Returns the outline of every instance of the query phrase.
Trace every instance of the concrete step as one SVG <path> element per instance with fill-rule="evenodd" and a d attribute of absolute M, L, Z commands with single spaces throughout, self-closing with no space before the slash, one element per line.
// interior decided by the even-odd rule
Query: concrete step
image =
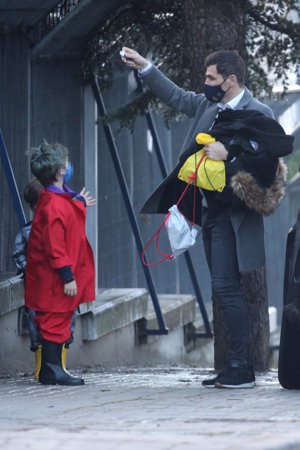
<path fill-rule="evenodd" d="M 90 310 L 82 312 L 81 316 L 82 338 L 83 341 L 94 341 L 107 334 L 138 321 L 146 316 L 148 304 L 148 292 L 144 289 L 108 289 L 97 295 L 97 297 Z"/>
<path fill-rule="evenodd" d="M 148 336 L 147 330 L 158 330 L 159 327 L 154 307 L 151 298 L 145 289 L 108 289 L 97 295 L 97 298 L 91 307 L 81 313 L 82 340 L 87 341 L 94 341 L 107 334 L 131 324 L 136 323 L 136 332 L 138 335 L 137 344 L 146 343 L 153 340 L 161 334 Z M 158 298 L 166 330 L 163 334 L 167 334 L 173 330 L 192 323 L 195 318 L 196 312 L 195 298 L 191 295 L 171 295 L 159 295 Z"/>
<path fill-rule="evenodd" d="M 24 283 L 20 276 L 16 276 L 12 274 L 5 274 L 8 276 L 4 280 L 0 281 L 0 316 L 4 315 L 19 308 L 24 305 Z"/>
<path fill-rule="evenodd" d="M 199 308 L 193 295 L 159 295 L 158 298 L 165 327 L 167 334 L 148 335 L 148 329 L 157 331 L 158 325 L 151 297 L 146 289 L 110 289 L 104 290 L 97 295 L 96 301 L 81 305 L 81 312 L 76 324 L 75 339 L 68 356 L 70 367 L 90 367 L 100 365 L 108 366 L 145 364 L 150 365 L 168 362 L 173 364 L 194 362 L 195 358 L 191 354 L 186 343 L 186 330 L 193 328 L 193 322 L 197 320 L 197 312 Z M 32 371 L 34 363 L 34 355 L 29 350 L 29 338 L 26 326 L 20 327 L 24 302 L 24 281 L 15 275 L 0 282 L 0 373 L 9 373 L 15 371 Z M 196 354 L 197 362 L 201 361 Z"/>
<path fill-rule="evenodd" d="M 195 297 L 188 294 L 175 295 L 177 294 L 168 294 L 162 295 L 161 293 L 158 297 L 159 303 L 165 328 L 165 332 L 159 333 L 159 326 L 152 300 L 150 295 L 148 299 L 148 309 L 145 318 L 137 323 L 136 331 L 137 337 L 137 344 L 145 344 L 153 341 L 163 334 L 167 334 L 178 328 L 182 328 L 188 324 L 191 324 L 195 318 L 196 308 Z M 147 330 L 151 330 L 151 334 L 147 334 Z"/>
<path fill-rule="evenodd" d="M 148 335 L 147 330 L 158 330 L 157 319 L 149 293 L 143 289 L 110 289 L 99 294 L 92 310 L 81 314 L 81 318 L 76 325 L 74 345 L 68 355 L 70 367 L 86 366 L 95 367 L 99 365 L 107 367 L 111 366 L 152 365 L 169 363 L 173 364 L 188 363 L 190 358 L 186 358 L 186 348 L 184 343 L 185 327 L 190 326 L 195 316 L 195 298 L 191 295 L 159 295 L 158 297 L 165 325 L 167 329 L 167 334 Z"/>
<path fill-rule="evenodd" d="M 178 295 L 172 294 L 167 295 L 158 295 L 159 302 L 164 319 L 166 327 L 170 330 L 187 324 L 191 322 L 195 319 L 196 309 L 196 304 L 194 295 L 184 294 Z M 153 304 L 150 297 L 149 297 L 147 314 L 146 317 L 148 328 L 154 328 L 158 326 L 155 312 Z"/>

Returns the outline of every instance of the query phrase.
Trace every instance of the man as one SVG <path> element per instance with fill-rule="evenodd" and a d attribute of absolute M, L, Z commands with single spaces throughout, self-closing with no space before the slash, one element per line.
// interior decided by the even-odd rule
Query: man
<path fill-rule="evenodd" d="M 260 142 L 263 138 L 264 126 L 271 134 L 274 126 L 279 139 L 284 133 L 279 124 L 272 119 L 273 115 L 269 107 L 255 99 L 244 85 L 245 77 L 245 64 L 236 51 L 220 51 L 207 56 L 205 63 L 206 72 L 203 94 L 184 91 L 163 75 L 156 67 L 134 50 L 124 46 L 121 53 L 122 60 L 130 67 L 138 70 L 141 77 L 148 87 L 163 101 L 172 108 L 186 114 L 194 119 L 183 145 L 183 149 L 176 167 L 147 200 L 142 210 L 143 213 L 164 213 L 172 203 L 176 203 L 177 174 L 185 159 L 195 152 L 195 136 L 200 132 L 215 133 L 216 142 L 203 146 L 209 159 L 225 161 L 228 185 L 222 193 L 202 190 L 203 199 L 202 204 L 203 210 L 202 225 L 204 246 L 207 260 L 211 274 L 213 295 L 222 307 L 230 336 L 229 363 L 216 378 L 202 381 L 205 387 L 250 388 L 255 387 L 255 374 L 249 363 L 248 312 L 241 294 L 240 281 L 240 272 L 256 269 L 265 265 L 263 214 L 272 212 L 282 198 L 284 179 L 284 170 L 278 163 L 278 155 L 272 155 Z M 244 169 L 251 174 L 251 185 L 258 182 L 259 200 L 255 200 L 247 206 L 248 198 L 239 199 L 234 193 L 230 178 Z M 278 187 L 278 197 L 271 199 L 271 208 L 262 197 L 267 189 L 273 196 L 272 184 L 280 172 L 280 183 Z M 267 209 L 257 212 L 254 208 L 262 201 Z M 274 139 L 267 143 L 268 150 L 272 151 Z M 248 128 L 256 139 L 246 137 Z M 238 181 L 237 192 L 242 184 Z"/>

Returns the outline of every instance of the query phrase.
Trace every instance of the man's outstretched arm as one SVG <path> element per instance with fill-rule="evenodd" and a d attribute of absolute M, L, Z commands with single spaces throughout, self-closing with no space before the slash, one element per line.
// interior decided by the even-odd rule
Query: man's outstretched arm
<path fill-rule="evenodd" d="M 150 63 L 147 59 L 142 56 L 136 51 L 132 49 L 125 47 L 123 47 L 121 52 L 120 53 L 123 62 L 131 68 L 139 70 L 142 70 L 147 67 Z"/>

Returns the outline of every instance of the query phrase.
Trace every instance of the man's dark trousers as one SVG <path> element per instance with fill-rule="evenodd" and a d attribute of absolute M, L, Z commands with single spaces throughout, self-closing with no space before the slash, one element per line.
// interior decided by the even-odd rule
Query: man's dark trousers
<path fill-rule="evenodd" d="M 246 305 L 241 294 L 240 275 L 238 266 L 235 235 L 229 216 L 228 211 L 223 211 L 219 213 L 214 217 L 208 219 L 207 210 L 208 209 L 204 208 L 203 225 L 203 237 L 204 247 L 208 264 L 211 274 L 212 294 L 214 299 L 219 303 L 222 308 L 230 337 L 229 360 L 229 366 L 248 366 L 249 333 L 248 326 L 248 314 Z"/>

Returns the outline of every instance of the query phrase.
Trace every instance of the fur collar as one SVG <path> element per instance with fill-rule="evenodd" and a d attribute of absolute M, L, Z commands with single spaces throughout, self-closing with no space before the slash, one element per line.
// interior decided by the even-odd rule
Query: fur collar
<path fill-rule="evenodd" d="M 278 206 L 282 199 L 285 193 L 285 188 L 287 176 L 287 166 L 280 158 L 279 160 L 277 173 L 273 184 L 267 188 L 260 187 L 254 177 L 249 173 L 242 171 L 237 172 L 232 178 L 231 185 L 233 192 L 239 199 L 243 201 L 248 208 L 266 216 L 272 214 Z"/>

